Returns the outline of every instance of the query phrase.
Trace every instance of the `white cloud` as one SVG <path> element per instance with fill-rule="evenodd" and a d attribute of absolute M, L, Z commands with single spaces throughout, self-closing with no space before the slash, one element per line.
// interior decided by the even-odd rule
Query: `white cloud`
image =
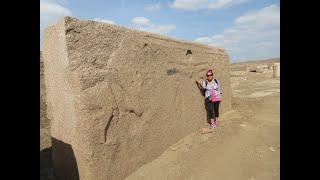
<path fill-rule="evenodd" d="M 144 17 L 136 17 L 132 19 L 132 23 L 136 25 L 148 25 L 150 22 L 150 20 Z"/>
<path fill-rule="evenodd" d="M 72 14 L 70 10 L 64 7 L 54 0 L 41 0 L 40 3 L 40 22 L 43 27 L 45 27 L 54 23 L 60 18 L 64 16 L 69 16 Z"/>
<path fill-rule="evenodd" d="M 244 3 L 248 1 L 249 0 L 176 0 L 171 4 L 168 5 L 172 8 L 189 10 L 193 10 L 210 9 L 217 9 L 229 7 L 234 5 Z"/>
<path fill-rule="evenodd" d="M 69 0 L 57 0 L 57 2 L 61 5 L 69 5 Z"/>
<path fill-rule="evenodd" d="M 230 55 L 232 61 L 237 60 L 258 59 L 262 59 L 280 56 L 280 9 L 278 5 L 273 5 L 266 7 L 259 10 L 249 12 L 242 16 L 235 19 L 233 28 L 227 29 L 221 33 L 210 36 L 198 38 L 194 41 L 216 46 L 222 47 L 226 49 Z"/>
<path fill-rule="evenodd" d="M 110 20 L 105 19 L 95 18 L 94 21 L 103 22 L 104 23 L 115 24 L 115 22 Z"/>
<path fill-rule="evenodd" d="M 177 27 L 173 24 L 170 24 L 166 25 L 152 25 L 144 27 L 138 27 L 139 30 L 141 30 L 155 33 L 160 34 L 167 34 L 176 28 Z"/>
<path fill-rule="evenodd" d="M 145 6 L 145 10 L 152 12 L 160 10 L 162 8 L 162 4 L 159 2 L 155 4 L 150 4 Z"/>
<path fill-rule="evenodd" d="M 158 25 L 151 23 L 152 22 L 148 19 L 144 17 L 136 17 L 132 19 L 132 23 L 134 24 L 134 28 L 138 29 L 139 30 L 156 33 L 161 34 L 167 34 L 176 28 L 177 27 L 173 24 Z"/>
<path fill-rule="evenodd" d="M 275 5 L 270 5 L 272 6 L 269 6 L 257 11 L 252 11 L 243 16 L 240 17 L 235 20 L 235 23 L 238 25 L 247 26 L 253 24 L 255 24 L 255 27 L 258 28 L 277 27 L 281 26 L 280 25 L 280 10 L 279 6 Z"/>
<path fill-rule="evenodd" d="M 72 14 L 70 10 L 62 5 L 60 4 L 67 4 L 67 1 L 45 0 L 40 0 L 40 44 L 42 47 L 43 32 L 46 27 L 55 23 L 62 17 L 65 16 L 69 16 Z"/>

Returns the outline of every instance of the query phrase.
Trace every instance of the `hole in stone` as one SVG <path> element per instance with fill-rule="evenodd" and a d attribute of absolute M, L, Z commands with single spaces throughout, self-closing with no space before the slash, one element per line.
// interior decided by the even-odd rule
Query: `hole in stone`
<path fill-rule="evenodd" d="M 145 42 L 143 47 L 145 47 L 149 44 L 146 43 Z"/>
<path fill-rule="evenodd" d="M 187 50 L 186 55 L 186 56 L 193 53 L 192 52 L 191 50 Z"/>

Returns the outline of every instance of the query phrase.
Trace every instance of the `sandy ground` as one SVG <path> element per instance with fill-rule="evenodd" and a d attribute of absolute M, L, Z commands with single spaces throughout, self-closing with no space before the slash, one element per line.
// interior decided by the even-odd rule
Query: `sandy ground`
<path fill-rule="evenodd" d="M 201 129 L 187 136 L 169 148 L 160 156 L 156 159 L 140 168 L 135 172 L 126 178 L 127 180 L 154 179 L 173 179 L 178 180 L 183 179 L 206 180 L 204 179 L 216 180 L 252 180 L 256 179 L 263 180 L 273 180 L 280 179 L 280 78 L 272 78 L 272 69 L 267 69 L 262 73 L 248 72 L 240 68 L 236 68 L 237 65 L 231 65 L 231 76 L 233 96 L 232 105 L 234 110 L 223 115 L 220 119 L 220 126 L 211 133 L 203 134 Z M 54 179 L 51 166 L 50 157 L 50 141 L 48 137 L 49 133 L 49 129 L 41 129 L 41 141 L 40 154 L 41 158 L 40 179 Z M 204 127 L 206 127 L 205 120 Z"/>

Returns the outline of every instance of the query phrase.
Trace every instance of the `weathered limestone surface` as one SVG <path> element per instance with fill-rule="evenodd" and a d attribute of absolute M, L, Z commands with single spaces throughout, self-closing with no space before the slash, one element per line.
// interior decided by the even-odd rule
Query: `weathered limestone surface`
<path fill-rule="evenodd" d="M 47 119 L 46 111 L 47 107 L 46 102 L 46 91 L 44 75 L 44 63 L 41 52 L 40 53 L 40 122 L 41 120 L 40 125 L 41 127 L 39 128 L 45 128 L 50 126 L 49 122 L 50 124 L 48 117 Z"/>
<path fill-rule="evenodd" d="M 194 43 L 172 39 L 154 34 L 129 29 L 110 24 L 80 20 L 66 16 L 55 25 L 46 29 L 43 51 L 45 64 L 48 112 L 51 120 L 51 135 L 53 139 L 53 160 L 55 172 L 62 179 L 76 179 L 91 180 L 122 179 L 129 175 L 142 165 L 151 161 L 160 155 L 163 151 L 183 137 L 206 125 L 206 116 L 203 99 L 195 83 L 205 73 L 208 68 L 214 68 L 216 72 L 216 77 L 220 80 L 223 92 L 222 113 L 231 109 L 231 94 L 229 64 L 229 57 L 225 50 Z"/>
<path fill-rule="evenodd" d="M 40 150 L 42 150 L 50 147 L 51 146 L 50 127 L 50 120 L 47 115 L 46 93 L 45 74 L 44 67 L 44 63 L 41 51 L 40 52 Z"/>

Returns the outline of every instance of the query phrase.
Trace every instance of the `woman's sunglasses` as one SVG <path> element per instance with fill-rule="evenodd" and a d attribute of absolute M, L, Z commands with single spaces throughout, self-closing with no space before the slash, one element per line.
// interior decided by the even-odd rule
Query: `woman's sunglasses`
<path fill-rule="evenodd" d="M 212 76 L 214 75 L 212 74 L 208 74 L 210 75 L 206 75 L 207 77 Z"/>

